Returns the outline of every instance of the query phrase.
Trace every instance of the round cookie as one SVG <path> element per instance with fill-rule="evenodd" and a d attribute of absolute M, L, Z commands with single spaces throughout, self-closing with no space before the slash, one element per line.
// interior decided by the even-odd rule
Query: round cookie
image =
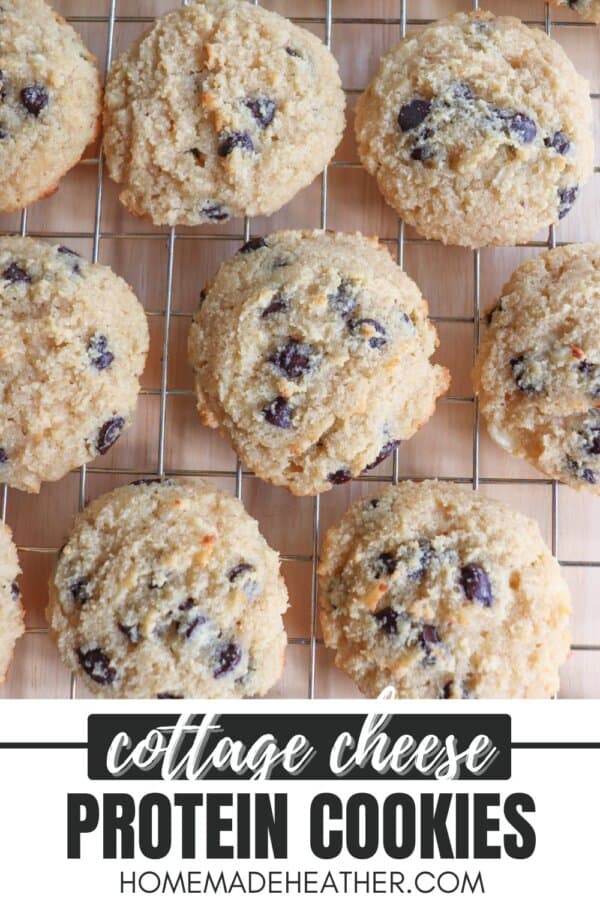
<path fill-rule="evenodd" d="M 7 669 L 13 654 L 15 642 L 24 633 L 24 613 L 20 598 L 20 592 L 17 577 L 20 572 L 17 556 L 10 529 L 0 520 L 0 683 L 4 682 Z"/>
<path fill-rule="evenodd" d="M 101 108 L 101 86 L 94 58 L 87 50 L 76 32 L 42 0 L 3 0 L 0 9 L 0 173 L 0 211 L 7 212 L 21 209 L 33 202 L 54 192 L 61 177 L 79 161 L 87 145 L 95 139 L 99 131 Z"/>
<path fill-rule="evenodd" d="M 600 23 L 600 0 L 550 0 L 556 6 L 571 9 L 576 11 L 585 19 L 596 23 Z"/>
<path fill-rule="evenodd" d="M 536 523 L 519 512 L 457 485 L 435 482 L 405 483 L 388 488 L 379 499 L 363 499 L 350 508 L 337 526 L 327 532 L 321 564 L 321 622 L 326 644 L 336 650 L 336 664 L 350 675 L 365 694 L 375 697 L 389 685 L 403 698 L 549 698 L 559 688 L 558 670 L 569 652 L 569 594 L 557 563 L 545 546 Z"/>
<path fill-rule="evenodd" d="M 42 481 L 57 481 L 71 469 L 107 452 L 129 423 L 136 401 L 149 341 L 146 314 L 127 284 L 106 266 L 88 263 L 72 250 L 28 238 L 0 237 L 0 482 L 36 494 Z"/>
<path fill-rule="evenodd" d="M 281 617 L 287 606 L 287 593 L 279 571 L 278 555 L 269 547 L 240 502 L 204 482 L 191 480 L 141 481 L 104 494 L 79 514 L 50 581 L 50 603 L 46 614 L 65 663 L 84 679 L 87 688 L 102 697 L 218 698 L 264 695 L 281 675 L 286 639 Z"/>
<path fill-rule="evenodd" d="M 489 327 L 483 335 L 474 372 L 474 383 L 491 437 L 504 449 L 527 460 L 548 476 L 565 482 L 572 487 L 600 494 L 600 244 L 582 244 L 562 247 L 543 253 L 520 266 L 503 289 L 502 295 L 488 317 Z"/>
<path fill-rule="evenodd" d="M 343 133 L 345 100 L 335 59 L 317 37 L 275 13 L 241 0 L 205 0 L 163 15 L 112 67 L 106 84 L 104 149 L 111 177 L 125 186 L 119 198 L 132 213 L 149 218 L 157 225 L 220 223 L 232 216 L 272 214 L 308 185 L 330 160 Z"/>
<path fill-rule="evenodd" d="M 487 12 L 460 13 L 429 25 L 400 43 L 383 58 L 377 75 L 357 103 L 356 132 L 361 162 L 376 179 L 386 201 L 425 237 L 469 247 L 525 242 L 567 214 L 593 167 L 592 115 L 587 83 L 575 70 L 562 48 L 539 29 L 528 27 L 515 18 L 497 17 Z"/>
<path fill-rule="evenodd" d="M 359 235 L 314 231 L 285 231 L 249 241 L 233 258 L 223 264 L 204 292 L 189 335 L 189 360 L 194 369 L 199 412 L 204 423 L 228 435 L 242 461 L 260 477 L 300 495 L 320 493 L 373 467 L 390 455 L 399 442 L 410 437 L 433 414 L 436 398 L 448 388 L 448 371 L 428 361 L 438 344 L 435 330 L 427 318 L 428 307 L 415 283 L 398 268 L 383 245 Z"/>

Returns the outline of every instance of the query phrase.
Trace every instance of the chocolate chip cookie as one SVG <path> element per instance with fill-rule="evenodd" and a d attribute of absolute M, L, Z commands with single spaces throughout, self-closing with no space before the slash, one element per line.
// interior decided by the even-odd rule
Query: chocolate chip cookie
<path fill-rule="evenodd" d="M 425 237 L 469 247 L 524 242 L 567 215 L 594 166 L 589 85 L 575 70 L 562 48 L 542 31 L 509 17 L 497 17 L 487 12 L 461 13 L 423 28 L 400 43 L 383 58 L 378 73 L 357 103 L 356 127 L 359 155 L 367 171 L 374 175 L 387 202 Z"/>
<path fill-rule="evenodd" d="M 577 11 L 583 18 L 596 23 L 600 23 L 600 0 L 550 0 L 556 7 L 563 7 Z"/>
<path fill-rule="evenodd" d="M 143 481 L 119 488 L 97 499 L 79 515 L 50 580 L 48 619 L 65 663 L 82 678 L 89 689 L 101 697 L 216 698 L 264 695 L 281 675 L 286 639 L 281 617 L 287 606 L 287 593 L 279 571 L 278 555 L 264 541 L 254 520 L 245 511 L 240 502 L 200 480 Z"/>
<path fill-rule="evenodd" d="M 69 470 L 107 452 L 130 422 L 148 347 L 148 329 L 144 312 L 129 286 L 104 265 L 92 265 L 66 246 L 57 246 L 28 238 L 0 237 L 0 482 L 36 494 L 42 481 L 57 481 Z"/>
<path fill-rule="evenodd" d="M 336 650 L 336 664 L 349 674 L 367 696 L 377 696 L 386 686 L 393 686 L 401 698 L 549 698 L 559 687 L 558 670 L 569 652 L 570 597 L 558 565 L 543 542 L 537 524 L 522 514 L 470 490 L 447 482 L 406 483 L 388 488 L 379 498 L 359 500 L 326 535 L 321 564 L 321 622 L 326 644 Z"/>
<path fill-rule="evenodd" d="M 132 213 L 150 218 L 157 225 L 220 223 L 232 216 L 272 214 L 312 181 L 333 155 L 344 128 L 344 97 L 335 59 L 317 37 L 277 14 L 241 0 L 204 0 L 164 15 L 115 63 L 108 77 L 105 96 L 105 151 L 110 175 L 125 186 L 119 198 Z"/>
<path fill-rule="evenodd" d="M 491 437 L 504 449 L 527 460 L 547 476 L 561 480 L 573 487 L 600 494 L 600 244 L 582 244 L 562 247 L 543 253 L 520 266 L 503 289 L 501 296 L 488 315 L 489 326 L 483 335 L 474 374 L 474 383 Z"/>
<path fill-rule="evenodd" d="M 75 30 L 41 0 L 2 0 L 0 13 L 0 211 L 14 211 L 54 192 L 62 176 L 78 162 L 87 146 L 98 135 L 101 107 L 101 88 L 94 58 L 87 50 Z"/>
<path fill-rule="evenodd" d="M 189 360 L 194 369 L 199 411 L 204 423 L 227 434 L 241 458 L 256 474 L 299 495 L 323 492 L 379 464 L 433 414 L 436 398 L 448 388 L 449 372 L 429 360 L 437 345 L 436 331 L 427 318 L 427 305 L 415 283 L 400 270 L 384 247 L 362 235 L 311 231 L 286 231 L 252 239 L 222 266 L 204 292 L 189 335 Z"/>
<path fill-rule="evenodd" d="M 20 598 L 20 590 L 17 578 L 20 571 L 17 556 L 10 529 L 0 520 L 0 684 L 4 681 L 7 669 L 13 654 L 15 642 L 24 633 L 24 613 Z"/>

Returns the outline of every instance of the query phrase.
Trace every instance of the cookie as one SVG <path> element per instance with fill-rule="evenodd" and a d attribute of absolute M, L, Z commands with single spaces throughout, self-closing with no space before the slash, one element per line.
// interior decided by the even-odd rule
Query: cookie
<path fill-rule="evenodd" d="M 264 695 L 281 675 L 286 639 L 281 617 L 287 606 L 287 593 L 279 571 L 278 555 L 269 547 L 239 501 L 200 480 L 143 481 L 117 489 L 98 498 L 79 514 L 50 581 L 48 620 L 65 663 L 82 678 L 89 689 L 101 697 L 216 698 Z"/>
<path fill-rule="evenodd" d="M 250 240 L 233 258 L 223 264 L 202 295 L 201 305 L 194 317 L 189 338 L 189 360 L 194 369 L 199 412 L 204 423 L 228 435 L 243 462 L 261 478 L 286 487 L 295 495 L 317 494 L 373 468 L 389 456 L 400 441 L 409 438 L 433 414 L 436 398 L 448 388 L 448 371 L 428 361 L 438 344 L 435 330 L 427 318 L 427 305 L 415 283 L 398 268 L 383 245 L 359 235 L 314 231 L 285 231 Z"/>
<path fill-rule="evenodd" d="M 350 675 L 365 694 L 373 697 L 391 685 L 402 698 L 548 698 L 559 689 L 558 670 L 569 652 L 570 597 L 558 564 L 545 546 L 536 522 L 500 503 L 453 484 L 435 482 L 405 483 L 388 488 L 378 499 L 362 499 L 348 510 L 339 524 L 327 533 L 320 566 L 321 590 L 321 622 L 326 645 L 336 650 L 335 663 Z"/>
<path fill-rule="evenodd" d="M 570 211 L 593 167 L 592 116 L 588 82 L 578 75 L 562 48 L 539 29 L 526 26 L 515 18 L 497 17 L 487 12 L 460 13 L 429 25 L 401 42 L 383 58 L 377 75 L 357 103 L 356 130 L 360 159 L 368 172 L 375 176 L 383 196 L 406 222 L 426 237 L 473 248 L 493 244 L 516 244 L 533 238 L 541 229 L 556 223 Z"/>
<path fill-rule="evenodd" d="M 556 6 L 571 9 L 576 11 L 585 19 L 596 23 L 600 23 L 600 0 L 550 0 Z"/>
<path fill-rule="evenodd" d="M 41 0 L 3 0 L 0 9 L 0 180 L 0 212 L 19 210 L 56 190 L 60 179 L 79 161 L 87 145 L 96 138 L 99 130 L 101 109 L 101 87 L 95 60 L 72 27 Z"/>
<path fill-rule="evenodd" d="M 4 682 L 7 669 L 13 654 L 15 642 L 24 633 L 24 612 L 20 598 L 20 591 L 17 577 L 20 572 L 17 556 L 10 529 L 0 520 L 0 683 Z"/>
<path fill-rule="evenodd" d="M 474 383 L 491 437 L 504 449 L 527 460 L 550 478 L 561 480 L 574 488 L 600 494 L 600 244 L 582 244 L 562 247 L 543 253 L 520 266 L 503 289 L 502 295 L 488 316 L 489 327 L 482 335 L 479 353 L 474 372 Z"/>
<path fill-rule="evenodd" d="M 0 482 L 36 494 L 42 481 L 57 481 L 71 469 L 107 452 L 130 422 L 139 389 L 139 376 L 143 369 L 149 341 L 145 312 L 127 284 L 106 266 L 89 263 L 72 250 L 28 238 L 0 237 Z"/>
<path fill-rule="evenodd" d="M 232 216 L 272 214 L 290 200 L 297 192 L 312 182 L 332 156 L 344 130 L 344 96 L 335 59 L 318 38 L 279 15 L 241 0 L 205 0 L 164 15 L 113 65 L 106 84 L 104 148 L 110 176 L 125 186 L 119 198 L 132 213 L 151 219 L 157 225 L 220 223 Z"/>

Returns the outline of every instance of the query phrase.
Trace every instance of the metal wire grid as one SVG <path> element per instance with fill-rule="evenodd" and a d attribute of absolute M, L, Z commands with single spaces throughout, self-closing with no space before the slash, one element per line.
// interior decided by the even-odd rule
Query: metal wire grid
<path fill-rule="evenodd" d="M 54 239 L 89 238 L 93 240 L 92 261 L 98 262 L 101 239 L 108 238 L 168 240 L 167 274 L 164 309 L 147 311 L 148 317 L 164 317 L 160 389 L 142 389 L 141 394 L 160 396 L 157 466 L 153 469 L 82 466 L 79 471 L 79 510 L 84 509 L 88 473 L 139 476 L 163 475 L 234 478 L 236 497 L 242 499 L 243 479 L 256 477 L 252 472 L 244 471 L 238 458 L 234 470 L 198 469 L 165 469 L 166 419 L 168 397 L 194 395 L 192 390 L 168 389 L 169 363 L 169 344 L 172 320 L 177 317 L 190 318 L 190 314 L 173 311 L 173 276 L 176 241 L 247 241 L 251 234 L 251 219 L 245 217 L 242 234 L 178 234 L 174 227 L 167 233 L 102 231 L 104 162 L 101 152 L 98 158 L 83 160 L 80 165 L 97 167 L 97 181 L 93 232 L 28 231 L 28 209 L 22 211 L 19 234 Z M 468 478 L 428 475 L 439 480 L 470 484 L 475 491 L 483 484 L 549 485 L 552 493 L 552 552 L 558 559 L 558 482 L 554 480 L 507 477 L 479 477 L 479 405 L 477 397 L 450 396 L 442 399 L 443 403 L 471 404 L 473 408 L 472 475 Z M 311 563 L 310 632 L 308 637 L 288 639 L 290 644 L 309 645 L 309 669 L 307 677 L 307 698 L 315 697 L 316 660 L 317 646 L 323 642 L 317 638 L 318 554 L 320 539 L 320 499 L 318 495 L 313 499 L 311 555 L 281 554 L 282 560 Z M 434 20 L 425 18 L 407 18 L 407 0 L 398 0 L 400 14 L 396 17 L 334 17 L 332 0 L 324 0 L 324 16 L 293 16 L 293 21 L 302 25 L 316 24 L 324 27 L 326 46 L 331 48 L 333 28 L 337 24 L 398 26 L 400 37 L 405 37 L 408 26 L 421 26 Z M 108 16 L 68 16 L 71 23 L 106 23 L 107 27 L 105 60 L 107 73 L 112 62 L 115 27 L 117 23 L 152 23 L 156 16 L 117 15 L 117 5 L 125 0 L 110 0 Z M 473 316 L 432 316 L 432 321 L 473 324 L 473 359 L 477 354 L 480 330 L 481 262 L 479 250 L 473 250 Z M 322 174 L 320 226 L 326 229 L 328 221 L 328 173 L 331 168 L 360 168 L 359 162 L 335 161 L 326 166 Z M 381 241 L 394 245 L 398 264 L 403 268 L 405 246 L 436 243 L 419 237 L 407 238 L 403 221 L 398 219 L 397 238 Z M 545 20 L 525 20 L 526 24 L 544 28 L 549 36 L 553 27 L 588 28 L 593 24 L 583 21 L 553 21 L 549 3 L 545 3 Z M 401 480 L 398 447 L 393 452 L 392 476 L 363 475 L 355 480 L 378 483 L 397 483 Z M 547 241 L 532 241 L 523 246 L 537 248 L 552 248 L 563 243 L 556 240 L 555 228 L 551 225 Z M 600 568 L 600 560 L 566 560 L 558 560 L 563 567 Z M 0 518 L 6 522 L 9 489 L 3 484 L 0 494 Z M 20 553 L 57 554 L 58 548 L 19 546 Z M 600 650 L 600 644 L 573 644 L 572 651 Z M 46 635 L 49 629 L 42 627 L 30 627 L 25 630 L 27 635 Z M 70 682 L 70 699 L 76 698 L 77 680 L 73 673 Z M 348 95 L 359 94 L 361 90 L 345 90 Z M 472 8 L 479 9 L 479 0 L 472 0 Z M 600 99 L 600 93 L 591 93 L 591 99 Z M 191 0 L 180 0 L 184 7 Z M 256 6 L 260 0 L 251 0 Z M 600 173 L 599 165 L 593 171 Z"/>

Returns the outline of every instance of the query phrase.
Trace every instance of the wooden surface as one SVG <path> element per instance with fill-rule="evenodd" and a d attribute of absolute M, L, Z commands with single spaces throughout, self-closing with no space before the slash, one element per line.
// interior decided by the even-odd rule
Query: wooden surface
<path fill-rule="evenodd" d="M 113 450 L 90 465 L 84 483 L 78 471 L 58 483 L 44 486 L 38 497 L 7 491 L 7 518 L 19 545 L 28 632 L 19 642 L 2 697 L 62 697 L 70 695 L 70 677 L 43 628 L 48 572 L 78 507 L 82 483 L 86 501 L 136 475 L 106 473 L 109 468 L 155 472 L 159 461 L 160 397 L 169 251 L 169 232 L 132 217 L 118 204 L 116 187 L 105 177 L 101 205 L 99 261 L 109 264 L 132 284 L 150 317 L 151 348 L 135 423 Z M 399 477 L 445 476 L 470 481 L 473 477 L 474 406 L 469 378 L 473 349 L 474 253 L 418 240 L 407 228 L 403 263 L 430 301 L 432 316 L 456 319 L 438 323 L 441 346 L 437 357 L 452 371 L 451 398 L 441 402 L 433 419 L 399 453 Z M 178 229 L 174 244 L 164 458 L 166 471 L 200 470 L 235 471 L 235 459 L 228 444 L 201 426 L 196 415 L 185 349 L 189 318 L 205 280 L 238 246 L 244 222 L 234 220 L 221 227 Z M 283 568 L 292 601 L 285 623 L 291 640 L 285 672 L 272 696 L 307 697 L 311 648 L 311 598 L 314 500 L 297 498 L 244 474 L 241 493 L 248 512 L 258 518 L 264 535 L 283 555 L 302 557 L 284 561 Z M 600 568 L 573 563 L 600 561 L 600 501 L 560 485 L 557 490 L 556 549 L 573 592 L 575 649 L 563 670 L 561 697 L 600 697 L 600 651 L 589 647 L 600 644 Z M 400 39 L 401 0 L 333 0 L 332 48 L 339 61 L 348 98 L 348 128 L 335 162 L 356 163 L 352 112 L 356 94 L 374 74 L 380 56 Z M 97 149 L 64 179 L 56 195 L 31 207 L 26 218 L 27 233 L 58 239 L 91 257 L 98 192 Z M 392 252 L 397 253 L 398 221 L 379 195 L 373 180 L 357 165 L 331 167 L 328 172 L 326 227 L 361 231 L 389 239 Z M 480 425 L 479 470 L 481 491 L 511 504 L 536 518 L 549 545 L 552 541 L 553 486 L 528 465 L 515 460 L 492 444 Z M 581 25 L 575 13 L 552 10 L 552 33 L 590 81 L 591 92 L 600 95 L 600 29 Z M 74 23 L 104 67 L 110 0 L 56 0 L 55 6 Z M 272 218 L 251 221 L 253 235 L 281 227 L 319 227 L 322 213 L 322 186 L 320 178 Z M 600 240 L 600 173 L 595 174 L 568 218 L 556 229 L 558 241 Z M 488 308 L 514 267 L 540 248 L 484 249 L 480 255 L 481 310 Z M 177 0 L 117 0 L 113 55 L 118 55 L 147 24 L 121 18 L 149 17 L 175 6 Z M 356 696 L 352 683 L 333 667 L 330 652 L 315 644 L 315 694 L 319 697 Z M 378 483 L 364 482 L 340 486 L 320 498 L 320 537 L 355 498 L 377 491 Z M 326 0 L 264 0 L 264 5 L 288 15 L 311 19 L 305 26 L 325 38 Z M 473 7 L 469 0 L 407 0 L 408 29 L 419 27 L 411 22 Z M 546 10 L 543 0 L 497 0 L 486 5 L 496 13 L 510 13 L 542 25 Z M 20 231 L 23 222 L 20 215 L 0 216 L 1 233 Z M 593 99 L 597 145 L 600 149 L 600 98 Z M 235 477 L 213 478 L 216 484 L 235 493 Z M 376 474 L 391 476 L 390 465 L 379 467 Z M 506 483 L 505 478 L 524 478 L 528 483 Z M 77 696 L 85 695 L 78 683 Z"/>

